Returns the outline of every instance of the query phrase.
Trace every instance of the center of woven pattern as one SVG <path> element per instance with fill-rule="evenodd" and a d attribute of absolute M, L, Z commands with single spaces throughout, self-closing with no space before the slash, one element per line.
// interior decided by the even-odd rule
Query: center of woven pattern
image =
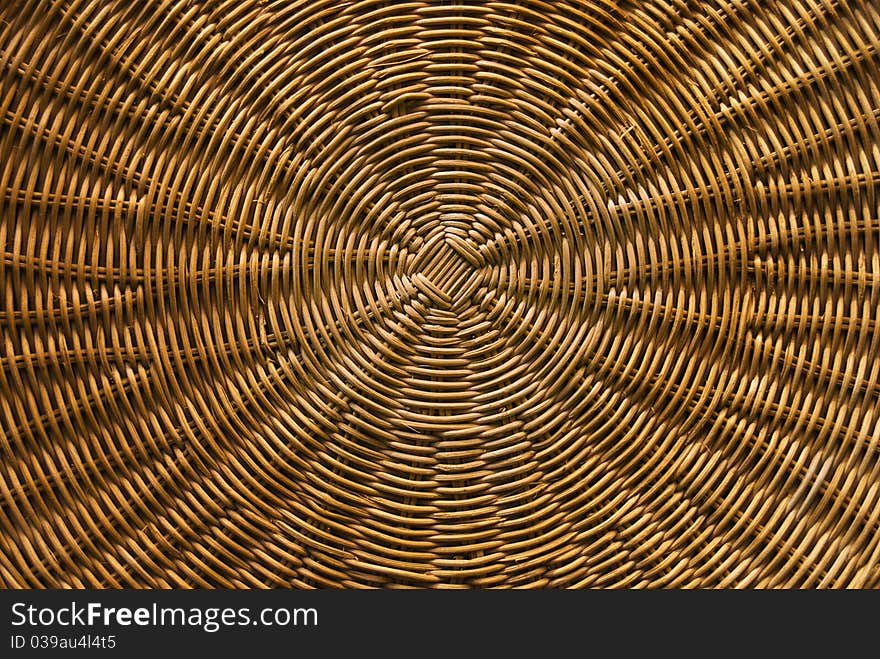
<path fill-rule="evenodd" d="M 2 364 L 4 583 L 61 586 L 391 586 L 492 587 L 878 584 L 878 255 L 878 8 L 872 2 L 461 2 L 84 2 L 4 10 L 1 153 L 8 156 L 0 197 Z"/>

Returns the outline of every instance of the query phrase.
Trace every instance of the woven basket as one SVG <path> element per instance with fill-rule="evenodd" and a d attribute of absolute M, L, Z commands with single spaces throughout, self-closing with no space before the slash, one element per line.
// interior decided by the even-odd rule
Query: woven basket
<path fill-rule="evenodd" d="M 870 0 L 653 0 L 645 2 L 363 2 L 263 0 L 5 0 L 0 7 L 0 429 L 2 433 L 0 580 L 6 587 L 879 587 L 880 578 L 880 5 Z"/>

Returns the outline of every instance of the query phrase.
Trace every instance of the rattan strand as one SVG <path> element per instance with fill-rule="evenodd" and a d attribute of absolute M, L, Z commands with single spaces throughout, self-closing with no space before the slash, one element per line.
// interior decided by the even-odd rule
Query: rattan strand
<path fill-rule="evenodd" d="M 880 424 L 878 420 L 880 289 L 880 6 L 868 0 L 770 0 L 403 3 L 267 0 L 6 0 L 0 8 L 0 275 L 1 583 L 10 587 L 880 587 Z"/>

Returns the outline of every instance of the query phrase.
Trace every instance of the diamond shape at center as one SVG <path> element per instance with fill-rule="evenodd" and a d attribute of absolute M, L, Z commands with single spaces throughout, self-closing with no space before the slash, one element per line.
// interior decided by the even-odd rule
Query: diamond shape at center
<path fill-rule="evenodd" d="M 473 288 L 469 285 L 479 269 L 479 252 L 469 244 L 457 244 L 465 242 L 455 236 L 450 236 L 442 232 L 426 242 L 417 253 L 411 266 L 412 280 L 419 289 L 440 306 L 447 307 Z"/>

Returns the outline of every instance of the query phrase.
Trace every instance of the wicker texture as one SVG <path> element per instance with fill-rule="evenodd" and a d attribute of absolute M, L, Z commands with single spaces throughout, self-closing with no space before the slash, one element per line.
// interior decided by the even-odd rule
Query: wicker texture
<path fill-rule="evenodd" d="M 265 0 L 6 0 L 0 9 L 0 359 L 0 523 L 0 581 L 10 587 L 361 587 L 583 587 L 880 586 L 880 344 L 880 56 L 880 6 L 868 0 L 768 0 L 403 3 Z"/>

